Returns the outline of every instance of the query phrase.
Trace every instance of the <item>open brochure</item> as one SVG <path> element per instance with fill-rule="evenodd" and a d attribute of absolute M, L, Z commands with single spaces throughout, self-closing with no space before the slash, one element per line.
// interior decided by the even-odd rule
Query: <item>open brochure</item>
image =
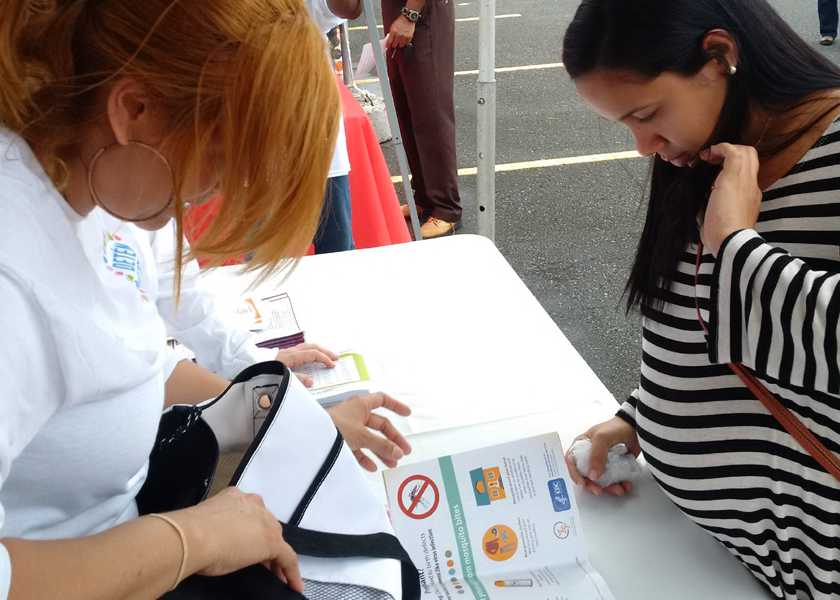
<path fill-rule="evenodd" d="M 235 310 L 235 314 L 241 325 L 255 334 L 255 341 L 257 346 L 265 348 L 286 348 L 304 342 L 304 334 L 298 324 L 290 298 L 285 292 L 271 296 L 262 298 L 250 296 L 243 297 Z"/>
<path fill-rule="evenodd" d="M 584 545 L 579 515 L 558 434 L 547 434 L 510 443 L 396 468 L 384 473 L 390 516 L 397 535 L 420 572 L 422 597 L 442 600 L 465 599 L 560 600 L 612 600 L 613 596 L 603 580 L 589 562 Z"/>

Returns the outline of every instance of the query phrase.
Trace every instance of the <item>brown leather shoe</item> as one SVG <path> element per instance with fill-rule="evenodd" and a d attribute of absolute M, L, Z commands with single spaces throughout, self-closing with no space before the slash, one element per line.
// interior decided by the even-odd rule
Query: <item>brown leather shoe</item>
<path fill-rule="evenodd" d="M 456 223 L 451 223 L 432 217 L 423 223 L 420 229 L 421 235 L 423 239 L 432 239 L 453 234 L 456 229 Z"/>

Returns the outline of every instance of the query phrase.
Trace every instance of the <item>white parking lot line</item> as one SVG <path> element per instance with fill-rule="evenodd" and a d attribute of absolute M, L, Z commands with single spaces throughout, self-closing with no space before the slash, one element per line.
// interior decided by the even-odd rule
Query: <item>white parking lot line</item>
<path fill-rule="evenodd" d="M 565 166 L 570 165 L 642 158 L 642 155 L 635 151 L 625 151 L 623 152 L 607 153 L 568 157 L 564 157 L 522 162 L 497 164 L 495 169 L 496 173 Z M 458 169 L 458 176 L 473 176 L 477 174 L 476 166 Z M 402 176 L 392 176 L 392 182 L 397 183 L 402 182 Z"/>
<path fill-rule="evenodd" d="M 497 67 L 495 70 L 496 74 L 503 73 L 536 70 L 563 68 L 563 62 L 558 62 L 556 63 L 550 63 L 527 65 L 504 67 Z M 457 71 L 453 74 L 456 76 L 477 75 L 480 71 L 476 70 L 464 70 L 462 71 Z M 354 82 L 358 84 L 367 84 L 377 82 L 378 78 L 367 78 L 365 79 L 359 79 Z"/>

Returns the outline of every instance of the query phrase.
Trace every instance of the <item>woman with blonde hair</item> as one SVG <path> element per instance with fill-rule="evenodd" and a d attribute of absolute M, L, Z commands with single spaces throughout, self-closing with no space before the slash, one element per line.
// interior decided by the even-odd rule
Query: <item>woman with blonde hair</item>
<path fill-rule="evenodd" d="M 144 480 L 164 401 L 164 384 L 174 367 L 164 353 L 164 328 L 152 301 L 154 282 L 145 275 L 150 259 L 132 244 L 133 227 L 103 235 L 105 216 L 152 230 L 175 218 L 180 238 L 183 207 L 219 190 L 224 198 L 219 215 L 190 252 L 216 263 L 247 252 L 253 254 L 252 268 L 277 268 L 306 249 L 316 229 L 339 114 L 336 85 L 324 56 L 324 40 L 299 0 L 147 0 L 131 3 L 114 0 L 0 0 L 0 300 L 0 548 L 0 598 L 127 598 L 160 596 L 189 574 L 219 575 L 261 562 L 299 591 L 303 587 L 294 552 L 283 540 L 281 528 L 258 497 L 229 490 L 195 507 L 163 515 L 138 517 L 135 497 Z"/>

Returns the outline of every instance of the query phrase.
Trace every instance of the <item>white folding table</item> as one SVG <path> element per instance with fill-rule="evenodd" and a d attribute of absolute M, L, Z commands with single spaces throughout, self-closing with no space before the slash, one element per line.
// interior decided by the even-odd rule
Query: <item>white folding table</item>
<path fill-rule="evenodd" d="M 279 290 L 288 292 L 307 339 L 327 345 L 357 347 L 382 364 L 384 389 L 411 404 L 416 414 L 398 424 L 408 435 L 414 451 L 404 461 L 413 462 L 556 430 L 565 445 L 588 427 L 613 415 L 618 404 L 491 242 L 479 236 L 461 235 L 443 239 L 303 258 L 288 278 L 271 278 L 260 286 L 260 295 Z M 767 593 L 738 561 L 675 508 L 646 472 L 631 494 L 624 498 L 596 497 L 577 489 L 583 527 L 593 565 L 600 571 L 618 600 L 767 599 Z M 244 291 L 252 280 L 232 267 L 208 273 L 204 281 L 216 294 L 229 298 Z M 380 478 L 371 479 L 382 490 Z"/>

